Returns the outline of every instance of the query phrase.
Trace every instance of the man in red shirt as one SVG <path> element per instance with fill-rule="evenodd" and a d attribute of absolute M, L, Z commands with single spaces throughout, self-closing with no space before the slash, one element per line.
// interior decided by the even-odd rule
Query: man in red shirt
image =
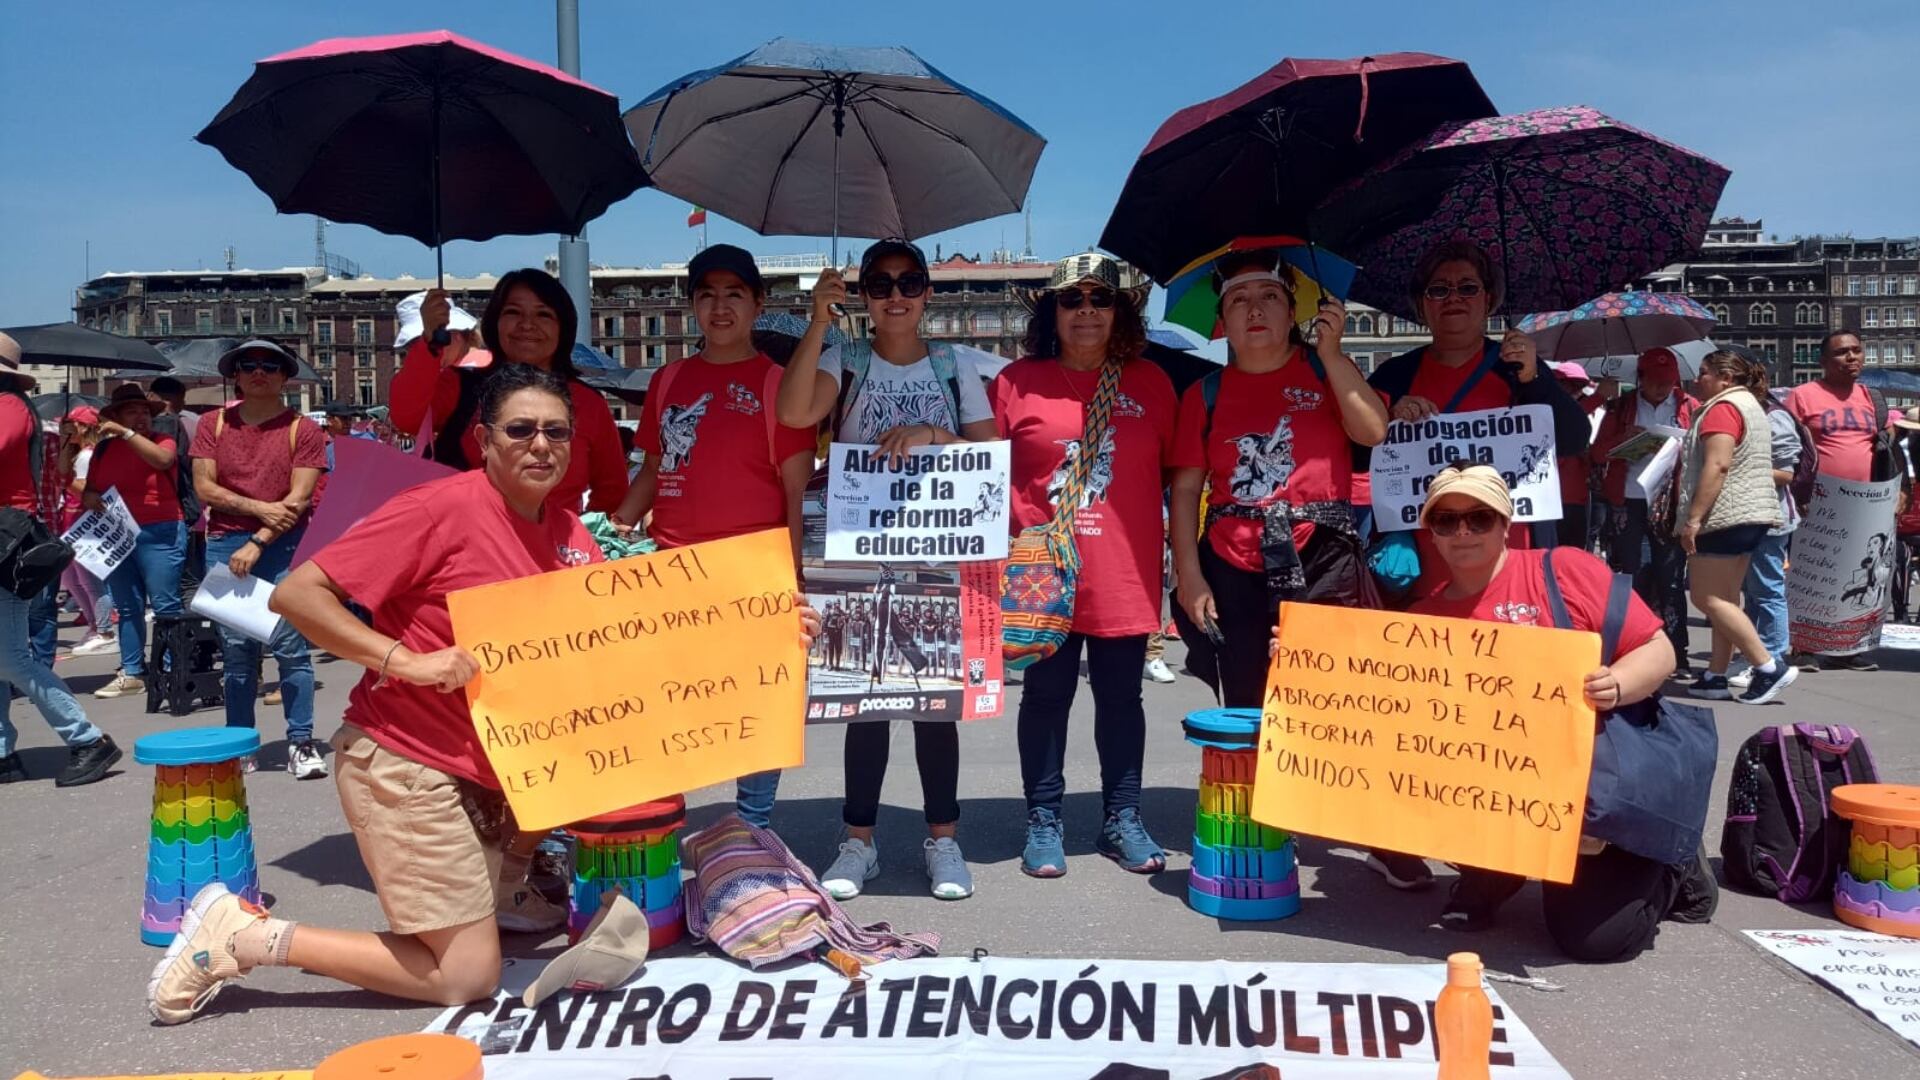
<path fill-rule="evenodd" d="M 59 787 L 74 786 L 101 780 L 122 755 L 116 744 L 90 722 L 66 684 L 34 653 L 30 640 L 30 623 L 52 624 L 55 583 L 50 583 L 33 597 L 21 597 L 0 587 L 0 785 L 29 779 L 15 746 L 17 733 L 10 716 L 12 691 L 16 685 L 70 749 L 70 760 L 55 782 Z M 0 332 L 0 514 L 46 518 L 38 469 L 44 465 L 41 424 L 26 395 L 36 384 L 32 377 L 20 372 L 22 349 L 12 337 Z"/>
<path fill-rule="evenodd" d="M 1818 474 L 1839 479 L 1864 482 L 1903 475 L 1891 469 L 1892 426 L 1886 422 L 1891 415 L 1883 400 L 1858 380 L 1865 359 L 1860 337 L 1850 329 L 1827 333 L 1821 344 L 1822 377 L 1794 388 L 1787 396 L 1786 407 L 1813 435 L 1818 452 Z M 1817 659 L 1802 653 L 1792 657 L 1798 667 L 1811 670 L 1821 667 L 1866 671 L 1879 669 L 1864 651 L 1842 656 L 1824 655 Z M 1885 530 L 1892 535 L 1891 523 Z"/>
<path fill-rule="evenodd" d="M 688 266 L 693 311 L 704 338 L 701 352 L 660 369 L 653 377 L 635 441 L 647 460 L 612 518 L 618 528 L 631 529 L 646 520 L 648 534 L 663 549 L 784 527 L 790 530 L 797 565 L 799 557 L 801 497 L 814 465 L 815 430 L 779 425 L 774 409 L 782 370 L 753 344 L 752 327 L 764 308 L 765 284 L 749 252 L 723 243 L 703 249 Z M 743 819 L 766 828 L 777 791 L 778 771 L 742 777 L 737 784 L 737 810 Z"/>

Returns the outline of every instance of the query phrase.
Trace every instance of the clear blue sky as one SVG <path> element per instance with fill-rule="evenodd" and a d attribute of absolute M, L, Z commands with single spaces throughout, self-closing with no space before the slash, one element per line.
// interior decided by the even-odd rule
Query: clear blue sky
<path fill-rule="evenodd" d="M 1036 250 L 1056 257 L 1094 244 L 1131 162 L 1157 125 L 1175 109 L 1228 90 L 1287 55 L 1325 58 L 1414 49 L 1466 59 L 1502 111 L 1584 103 L 1714 157 L 1734 170 L 1720 211 L 1764 218 L 1770 231 L 1920 234 L 1920 7 L 1911 0 L 1851 0 L 1815 5 L 1774 0 L 1669 0 L 1646 4 L 1429 0 L 1414 2 L 1070 2 L 848 3 L 638 0 L 580 0 L 584 77 L 631 103 L 677 75 L 734 57 L 777 35 L 844 44 L 902 44 L 1014 112 L 1050 139 L 1031 190 Z M 220 266 L 229 244 L 243 267 L 303 266 L 312 260 L 312 219 L 277 216 L 265 196 L 193 137 L 249 75 L 252 60 L 326 37 L 446 28 L 545 62 L 556 59 L 552 5 L 541 0 L 474 2 L 0 2 L 0 325 L 67 319 L 90 241 L 92 271 Z M 589 229 L 594 261 L 629 265 L 687 258 L 694 243 L 683 204 L 649 189 L 616 206 Z M 379 275 L 432 273 L 432 255 L 413 242 L 337 225 L 329 245 Z M 554 248 L 551 237 L 450 245 L 447 270 L 464 274 L 536 263 Z M 1021 220 L 1012 216 L 927 239 L 968 253 L 1020 242 Z M 717 218 L 709 235 L 769 252 L 824 250 L 824 241 L 756 237 Z"/>

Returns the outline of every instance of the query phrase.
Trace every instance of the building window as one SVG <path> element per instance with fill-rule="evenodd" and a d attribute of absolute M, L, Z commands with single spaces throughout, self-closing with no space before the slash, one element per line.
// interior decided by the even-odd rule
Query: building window
<path fill-rule="evenodd" d="M 1842 279 L 1845 283 L 1845 287 L 1844 294 L 1848 296 L 1861 296 L 1861 279 L 1858 277 L 1846 277 Z"/>
<path fill-rule="evenodd" d="M 1796 306 L 1796 323 L 1800 325 L 1819 325 L 1823 318 L 1823 310 L 1821 304 L 1809 302 Z"/>
<path fill-rule="evenodd" d="M 1357 317 L 1349 313 L 1345 319 L 1345 324 L 1344 333 L 1350 335 L 1357 333 Z"/>
<path fill-rule="evenodd" d="M 1864 356 L 1866 364 L 1878 364 L 1880 359 L 1880 352 L 1878 344 L 1869 344 L 1864 347 Z"/>
<path fill-rule="evenodd" d="M 294 308 L 279 308 L 279 324 L 281 332 L 294 332 L 297 328 L 297 316 Z"/>
<path fill-rule="evenodd" d="M 1028 327 L 1029 319 L 1025 313 L 1016 313 L 1007 318 L 1007 333 L 1017 335 L 1024 335 Z"/>
<path fill-rule="evenodd" d="M 1862 326 L 1865 328 L 1877 328 L 1879 324 L 1878 315 L 1878 308 L 1869 306 L 1861 309 L 1862 313 Z"/>
<path fill-rule="evenodd" d="M 665 362 L 665 345 L 654 343 L 645 346 L 645 353 L 644 360 L 645 366 L 652 367 L 662 366 Z"/>
<path fill-rule="evenodd" d="M 1721 303 L 1707 305 L 1708 310 L 1718 324 L 1726 325 L 1730 320 L 1730 311 L 1728 305 Z"/>
<path fill-rule="evenodd" d="M 1916 357 L 1916 346 L 1914 342 L 1902 343 L 1901 350 L 1901 363 L 1904 365 L 1911 365 L 1915 363 Z"/>
<path fill-rule="evenodd" d="M 1867 275 L 1860 279 L 1863 284 L 1863 296 L 1880 296 L 1880 278 L 1875 275 Z"/>
<path fill-rule="evenodd" d="M 1903 295 L 1913 295 L 1920 294 L 1920 275 L 1908 274 L 1903 277 L 1901 291 Z"/>
<path fill-rule="evenodd" d="M 374 351 L 370 348 L 355 348 L 354 359 L 355 367 L 359 369 L 371 369 L 374 364 Z"/>
<path fill-rule="evenodd" d="M 609 357 L 618 363 L 624 364 L 624 344 L 620 343 L 614 343 L 609 346 L 607 350 Z"/>
<path fill-rule="evenodd" d="M 334 342 L 333 333 L 334 327 L 331 318 L 319 320 L 315 324 L 316 344 L 320 346 L 331 346 Z"/>
<path fill-rule="evenodd" d="M 356 375 L 355 388 L 357 403 L 364 406 L 370 406 L 376 404 L 374 376 L 366 371 Z"/>
<path fill-rule="evenodd" d="M 372 345 L 374 340 L 374 324 L 372 319 L 356 319 L 354 325 L 354 345 Z"/>
<path fill-rule="evenodd" d="M 1749 306 L 1748 315 L 1748 324 L 1756 326 L 1769 326 L 1776 324 L 1776 317 L 1774 305 L 1770 303 L 1756 303 Z"/>
<path fill-rule="evenodd" d="M 601 323 L 602 337 L 608 339 L 624 337 L 623 317 L 619 315 L 602 316 Z"/>
<path fill-rule="evenodd" d="M 157 328 L 160 335 L 169 335 L 173 334 L 172 311 L 162 309 L 156 313 Z"/>
<path fill-rule="evenodd" d="M 240 309 L 237 314 L 237 325 L 241 336 L 252 336 L 254 329 L 254 317 L 252 309 Z"/>
<path fill-rule="evenodd" d="M 996 312 L 977 313 L 973 319 L 974 333 L 980 335 L 988 335 L 997 336 L 1002 333 L 1002 320 L 1000 314 Z"/>
<path fill-rule="evenodd" d="M 1900 323 L 1902 327 L 1912 327 L 1916 326 L 1916 308 L 1912 306 L 1905 306 L 1900 309 L 1901 316 Z"/>
<path fill-rule="evenodd" d="M 945 314 L 936 314 L 927 316 L 926 323 L 927 332 L 934 334 L 947 334 L 953 329 L 951 317 Z"/>
<path fill-rule="evenodd" d="M 658 315 L 649 315 L 644 318 L 643 326 L 645 335 L 651 337 L 657 337 L 663 335 L 663 318 Z"/>
<path fill-rule="evenodd" d="M 204 334 L 210 334 L 214 332 L 214 312 L 209 309 L 197 309 L 196 314 L 196 332 Z"/>
<path fill-rule="evenodd" d="M 1362 335 L 1369 336 L 1373 335 L 1375 326 L 1373 317 L 1370 315 L 1362 315 L 1358 317 L 1358 327 L 1357 332 Z"/>

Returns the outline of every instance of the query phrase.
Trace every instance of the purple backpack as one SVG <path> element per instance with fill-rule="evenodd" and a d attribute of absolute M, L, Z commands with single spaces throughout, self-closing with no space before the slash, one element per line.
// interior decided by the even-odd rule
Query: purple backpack
<path fill-rule="evenodd" d="M 1733 767 L 1721 848 L 1726 882 L 1736 888 L 1794 903 L 1830 897 L 1839 868 L 1845 865 L 1851 832 L 1850 823 L 1832 814 L 1831 789 L 1845 784 L 1877 782 L 1877 772 L 1864 738 L 1852 727 L 1803 723 L 1762 729 L 1742 744 Z"/>

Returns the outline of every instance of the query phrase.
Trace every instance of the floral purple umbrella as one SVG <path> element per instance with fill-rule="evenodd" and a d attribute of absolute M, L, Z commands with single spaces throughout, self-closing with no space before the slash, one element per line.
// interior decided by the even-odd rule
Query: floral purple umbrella
<path fill-rule="evenodd" d="M 1469 240 L 1488 250 L 1501 265 L 1506 279 L 1505 310 L 1531 312 L 1565 310 L 1697 251 L 1730 172 L 1718 163 L 1585 107 L 1565 107 L 1440 125 L 1431 136 L 1332 195 L 1315 214 L 1315 239 L 1361 266 L 1350 297 L 1403 317 L 1418 317 L 1409 292 L 1414 266 L 1427 251 L 1448 240 Z"/>
<path fill-rule="evenodd" d="M 1563 361 L 1627 354 L 1636 356 L 1649 349 L 1674 345 L 1705 338 L 1717 321 L 1705 307 L 1682 294 L 1631 291 L 1605 294 L 1570 310 L 1527 315 L 1514 325 L 1532 337 L 1542 358 Z"/>

